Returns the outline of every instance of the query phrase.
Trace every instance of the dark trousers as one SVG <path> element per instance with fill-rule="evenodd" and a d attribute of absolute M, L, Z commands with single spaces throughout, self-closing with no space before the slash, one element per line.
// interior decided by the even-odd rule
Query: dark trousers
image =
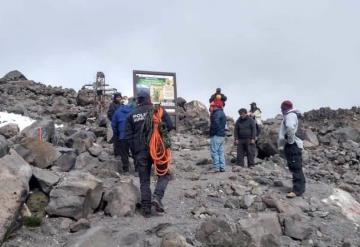
<path fill-rule="evenodd" d="M 295 143 L 293 144 L 286 144 L 284 150 L 288 165 L 290 171 L 291 171 L 293 178 L 293 192 L 297 195 L 302 195 L 305 191 L 305 184 L 306 182 L 302 167 L 302 151 Z"/>
<path fill-rule="evenodd" d="M 242 166 L 244 166 L 244 158 L 246 154 L 248 162 L 248 167 L 253 166 L 255 165 L 255 161 L 256 145 L 250 143 L 250 139 L 238 139 L 239 142 L 237 146 L 237 165 Z"/>
<path fill-rule="evenodd" d="M 121 154 L 120 145 L 120 141 L 115 135 L 112 140 L 113 142 L 114 155 L 117 156 L 119 156 Z"/>
<path fill-rule="evenodd" d="M 119 140 L 119 154 L 121 157 L 121 161 L 123 166 L 123 170 L 128 170 L 129 168 L 129 153 L 130 149 L 128 141 L 125 139 L 121 139 L 123 140 Z"/>
<path fill-rule="evenodd" d="M 152 160 L 147 152 L 143 152 L 137 155 L 135 160 L 138 168 L 140 183 L 141 200 L 141 204 L 142 208 L 151 208 L 152 191 L 151 193 L 150 182 L 151 176 Z M 161 200 L 164 196 L 165 191 L 170 180 L 170 175 L 169 174 L 162 176 L 158 176 L 157 182 L 155 187 L 154 196 Z"/>

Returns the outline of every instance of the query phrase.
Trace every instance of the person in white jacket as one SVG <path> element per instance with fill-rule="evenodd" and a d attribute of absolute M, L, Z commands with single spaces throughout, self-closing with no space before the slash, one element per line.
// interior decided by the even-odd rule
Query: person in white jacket
<path fill-rule="evenodd" d="M 297 196 L 301 196 L 305 191 L 305 184 L 306 182 L 302 167 L 302 158 L 303 142 L 296 134 L 299 126 L 298 114 L 299 116 L 299 111 L 293 109 L 293 105 L 291 101 L 287 100 L 281 103 L 281 109 L 283 116 L 283 121 L 282 121 L 279 133 L 278 144 L 279 149 L 283 149 L 288 165 L 293 177 L 293 187 L 291 192 L 287 194 L 287 197 L 292 198 Z"/>
<path fill-rule="evenodd" d="M 260 135 L 262 127 L 262 118 L 261 116 L 262 112 L 259 107 L 258 109 L 256 102 L 252 102 L 250 105 L 250 108 L 249 115 L 255 120 L 257 133 L 256 136 L 258 137 Z"/>

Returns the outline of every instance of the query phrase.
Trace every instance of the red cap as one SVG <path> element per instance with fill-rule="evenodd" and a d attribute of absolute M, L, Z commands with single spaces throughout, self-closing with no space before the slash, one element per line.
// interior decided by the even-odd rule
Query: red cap
<path fill-rule="evenodd" d="M 293 108 L 293 103 L 289 100 L 285 100 L 287 101 L 283 101 L 281 105 L 281 110 L 283 111 L 287 111 Z"/>

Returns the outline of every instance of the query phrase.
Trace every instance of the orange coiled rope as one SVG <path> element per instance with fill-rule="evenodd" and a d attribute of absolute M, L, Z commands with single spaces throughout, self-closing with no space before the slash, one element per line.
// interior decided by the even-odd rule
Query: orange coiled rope
<path fill-rule="evenodd" d="M 150 140 L 149 144 L 150 154 L 151 157 L 155 166 L 155 171 L 156 175 L 160 176 L 164 176 L 165 175 L 169 172 L 170 164 L 172 157 L 172 156 L 170 148 L 166 148 L 163 138 L 161 135 L 159 128 L 160 123 L 162 122 L 162 118 L 164 113 L 164 110 L 161 106 L 154 111 L 153 118 L 153 131 Z"/>

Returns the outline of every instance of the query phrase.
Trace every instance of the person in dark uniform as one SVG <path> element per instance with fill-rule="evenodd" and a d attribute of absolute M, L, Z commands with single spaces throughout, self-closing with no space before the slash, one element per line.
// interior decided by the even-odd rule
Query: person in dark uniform
<path fill-rule="evenodd" d="M 162 200 L 167 186 L 170 179 L 170 175 L 159 176 L 157 182 L 153 196 L 150 187 L 151 169 L 153 161 L 150 156 L 148 144 L 146 138 L 147 134 L 144 130 L 149 129 L 146 125 L 146 119 L 147 115 L 153 108 L 149 94 L 144 91 L 140 91 L 137 96 L 137 107 L 128 117 L 126 125 L 126 133 L 125 138 L 129 140 L 130 145 L 138 170 L 140 182 L 141 202 L 142 213 L 144 217 L 151 217 L 151 207 L 154 206 L 157 212 L 164 212 L 164 208 L 162 204 Z M 162 120 L 165 124 L 168 131 L 173 130 L 173 125 L 169 115 L 165 110 Z"/>

